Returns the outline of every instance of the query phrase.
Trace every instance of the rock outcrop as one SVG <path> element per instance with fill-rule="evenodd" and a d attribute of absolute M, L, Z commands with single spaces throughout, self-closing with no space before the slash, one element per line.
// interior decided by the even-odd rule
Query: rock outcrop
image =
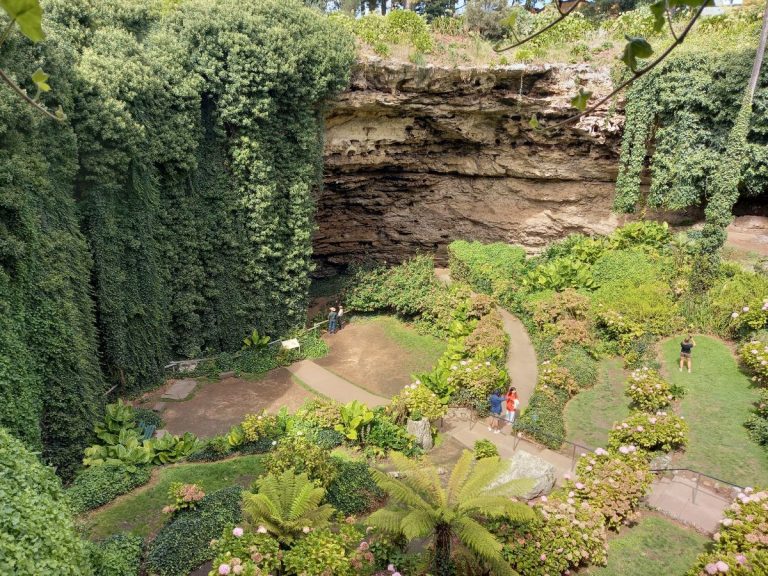
<path fill-rule="evenodd" d="M 519 243 L 534 252 L 550 241 L 572 232 L 599 233 L 611 231 L 620 221 L 611 211 L 623 115 L 606 110 L 582 119 L 577 126 L 546 131 L 533 131 L 528 122 L 534 114 L 547 125 L 569 117 L 574 111 L 568 101 L 582 84 L 597 95 L 609 93 L 611 86 L 608 70 L 594 70 L 587 66 L 519 65 L 489 69 L 424 67 L 373 61 L 357 64 L 349 89 L 334 102 L 326 116 L 324 190 L 318 199 L 315 255 L 322 269 L 336 268 L 364 258 L 396 262 L 418 252 L 434 252 L 440 257 L 449 241 L 459 238 Z"/>
<path fill-rule="evenodd" d="M 507 468 L 488 488 L 493 488 L 514 480 L 528 479 L 533 481 L 533 485 L 525 494 L 521 495 L 522 499 L 529 500 L 549 493 L 555 485 L 556 477 L 556 471 L 554 466 L 540 457 L 518 449 L 507 463 Z"/>

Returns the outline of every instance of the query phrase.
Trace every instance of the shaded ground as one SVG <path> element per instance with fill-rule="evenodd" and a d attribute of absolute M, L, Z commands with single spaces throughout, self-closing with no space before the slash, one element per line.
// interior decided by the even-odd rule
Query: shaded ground
<path fill-rule="evenodd" d="M 688 467 L 721 479 L 744 486 L 763 485 L 768 483 L 768 456 L 763 448 L 751 440 L 743 425 L 759 395 L 759 390 L 739 369 L 730 348 L 717 339 L 704 336 L 695 336 L 696 346 L 693 351 L 693 370 L 691 374 L 678 371 L 679 344 L 680 338 L 672 338 L 663 343 L 661 347 L 665 375 L 671 383 L 683 386 L 688 390 L 680 403 L 679 413 L 687 419 L 690 429 L 690 441 L 684 452 L 676 457 L 675 466 Z"/>
<path fill-rule="evenodd" d="M 188 431 L 202 437 L 208 437 L 227 432 L 232 426 L 241 422 L 246 414 L 257 412 L 264 409 L 274 412 L 286 405 L 292 412 L 314 395 L 302 386 L 286 368 L 278 368 L 267 373 L 261 378 L 253 380 L 242 378 L 228 378 L 218 381 L 200 384 L 189 400 L 177 402 L 168 402 L 162 416 L 165 421 L 165 429 L 174 434 L 180 434 Z M 164 393 L 165 385 L 147 397 L 140 406 L 152 407 Z"/>
<path fill-rule="evenodd" d="M 328 356 L 313 361 L 317 364 L 358 386 L 380 396 L 390 397 L 398 393 L 403 386 L 411 382 L 411 374 L 431 370 L 445 348 L 445 344 L 436 338 L 420 335 L 395 318 L 381 316 L 372 318 L 356 318 L 337 333 L 324 338 L 330 349 Z"/>
<path fill-rule="evenodd" d="M 569 441 L 591 448 L 602 447 L 607 444 L 608 434 L 613 424 L 629 415 L 629 399 L 624 393 L 625 376 L 620 358 L 601 360 L 599 377 L 595 386 L 578 394 L 567 403 L 564 413 L 567 437 Z"/>
<path fill-rule="evenodd" d="M 737 216 L 727 229 L 727 239 L 726 246 L 742 251 L 751 252 L 764 256 L 768 256 L 768 217 L 750 215 L 752 216 Z"/>
<path fill-rule="evenodd" d="M 619 534 L 609 538 L 608 547 L 608 564 L 604 567 L 590 567 L 583 572 L 590 576 L 646 576 L 683 574 L 690 568 L 698 554 L 703 552 L 708 539 L 692 530 L 684 527 L 655 513 L 645 512 L 637 524 L 631 528 L 623 528 Z"/>

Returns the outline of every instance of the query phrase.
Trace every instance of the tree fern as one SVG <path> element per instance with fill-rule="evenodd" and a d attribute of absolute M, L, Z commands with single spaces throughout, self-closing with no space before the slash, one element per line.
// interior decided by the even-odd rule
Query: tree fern
<path fill-rule="evenodd" d="M 244 509 L 246 516 L 254 526 L 262 526 L 283 543 L 290 543 L 307 528 L 312 529 L 322 528 L 328 524 L 330 518 L 335 512 L 334 508 L 327 504 L 319 505 L 325 494 L 325 489 L 316 486 L 311 482 L 306 474 L 297 474 L 289 469 L 278 477 L 272 474 L 265 476 L 259 483 L 258 493 L 244 496 Z"/>
<path fill-rule="evenodd" d="M 372 513 L 367 522 L 385 532 L 404 535 L 408 540 L 430 536 L 435 550 L 433 570 L 440 576 L 451 574 L 451 542 L 454 536 L 481 563 L 490 566 L 494 575 L 511 576 L 516 574 L 501 555 L 502 544 L 480 523 L 485 516 L 504 516 L 519 522 L 532 521 L 536 516 L 528 506 L 510 499 L 509 494 L 520 494 L 531 488 L 533 481 L 519 480 L 493 485 L 505 468 L 498 458 L 488 458 L 476 462 L 471 452 L 465 451 L 455 466 L 445 489 L 434 467 L 395 456 L 394 460 L 403 474 L 404 478 L 394 478 L 378 470 L 373 470 L 373 477 L 381 489 L 390 495 L 389 506 Z"/>

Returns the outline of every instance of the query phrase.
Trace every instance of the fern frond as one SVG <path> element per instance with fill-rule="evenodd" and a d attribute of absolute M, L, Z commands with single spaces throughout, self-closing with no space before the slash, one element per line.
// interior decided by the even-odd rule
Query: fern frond
<path fill-rule="evenodd" d="M 464 450 L 461 456 L 455 465 L 450 476 L 447 488 L 447 504 L 454 505 L 458 503 L 457 499 L 460 489 L 464 484 L 472 471 L 474 460 L 474 456 L 469 450 Z"/>
<path fill-rule="evenodd" d="M 423 510 L 414 510 L 407 513 L 401 520 L 401 530 L 406 539 L 411 540 L 417 538 L 423 538 L 433 533 L 437 522 L 437 519 L 435 515 Z"/>
<path fill-rule="evenodd" d="M 477 556 L 492 566 L 494 576 L 515 576 L 515 572 L 504 559 L 501 554 L 502 544 L 484 527 L 478 522 L 466 516 L 455 519 L 455 532 L 460 541 Z"/>
<path fill-rule="evenodd" d="M 411 508 L 418 508 L 424 510 L 429 510 L 433 508 L 433 505 L 423 499 L 421 495 L 414 490 L 411 486 L 376 469 L 372 469 L 371 474 L 374 480 L 379 487 L 390 496 L 395 503 Z"/>
<path fill-rule="evenodd" d="M 294 496 L 289 509 L 284 511 L 285 517 L 292 519 L 300 518 L 306 514 L 311 510 L 317 508 L 320 504 L 325 493 L 324 489 L 316 486 L 312 483 L 308 481 L 300 486 L 296 486 Z"/>
<path fill-rule="evenodd" d="M 408 515 L 407 511 L 383 508 L 376 511 L 369 516 L 367 520 L 368 524 L 385 532 L 398 535 L 402 533 L 402 520 Z"/>
<path fill-rule="evenodd" d="M 478 513 L 484 516 L 504 516 L 521 522 L 535 520 L 536 514 L 530 506 L 513 501 L 506 497 L 502 496 L 480 494 L 476 496 L 460 503 L 459 508 L 467 514 Z"/>
<path fill-rule="evenodd" d="M 530 491 L 536 483 L 535 479 L 526 478 L 521 479 L 514 479 L 503 483 L 490 489 L 485 491 L 488 494 L 515 497 L 519 497 Z"/>
<path fill-rule="evenodd" d="M 474 468 L 459 492 L 458 501 L 463 501 L 479 493 L 487 490 L 489 485 L 500 476 L 504 470 L 505 466 L 498 457 L 488 457 L 475 462 Z"/>

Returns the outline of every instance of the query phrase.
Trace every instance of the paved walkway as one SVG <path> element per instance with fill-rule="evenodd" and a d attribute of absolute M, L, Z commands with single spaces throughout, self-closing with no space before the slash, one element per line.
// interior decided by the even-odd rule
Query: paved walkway
<path fill-rule="evenodd" d="M 287 367 L 287 369 L 299 379 L 317 392 L 327 397 L 342 403 L 346 403 L 357 400 L 371 407 L 376 407 L 389 403 L 388 399 L 371 393 L 353 384 L 322 367 L 310 360 L 303 360 Z"/>
<path fill-rule="evenodd" d="M 502 318 L 504 329 L 509 336 L 509 344 L 506 365 L 512 384 L 517 389 L 521 411 L 527 406 L 537 381 L 537 361 L 535 351 L 525 327 L 519 319 L 500 307 L 498 309 Z"/>

